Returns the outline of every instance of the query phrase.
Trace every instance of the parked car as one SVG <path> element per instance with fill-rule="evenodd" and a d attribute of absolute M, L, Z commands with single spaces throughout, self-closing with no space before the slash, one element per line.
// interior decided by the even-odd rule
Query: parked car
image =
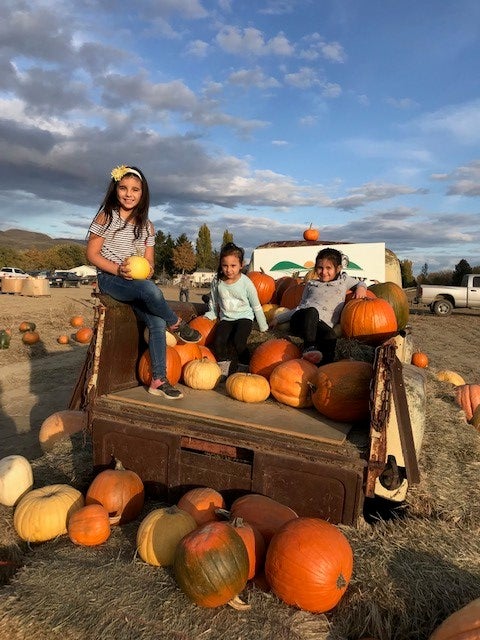
<path fill-rule="evenodd" d="M 57 271 L 50 275 L 49 280 L 50 286 L 55 287 L 79 287 L 82 281 L 82 278 L 73 273 L 66 271 Z"/>
<path fill-rule="evenodd" d="M 0 278 L 5 277 L 27 278 L 29 274 L 28 274 L 24 271 L 22 269 L 11 267 L 3 267 L 0 271 Z"/>
<path fill-rule="evenodd" d="M 422 284 L 418 286 L 415 303 L 429 306 L 431 312 L 438 316 L 449 316 L 454 308 L 465 308 L 476 309 L 480 308 L 480 274 L 465 274 L 463 278 L 460 286 L 452 286 L 430 285 Z"/>

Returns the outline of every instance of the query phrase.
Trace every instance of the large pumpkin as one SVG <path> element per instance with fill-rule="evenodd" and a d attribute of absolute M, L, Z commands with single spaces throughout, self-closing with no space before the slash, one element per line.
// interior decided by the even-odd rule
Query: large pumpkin
<path fill-rule="evenodd" d="M 315 365 L 301 358 L 284 361 L 275 367 L 272 372 L 269 379 L 271 393 L 277 401 L 287 405 L 299 408 L 312 406 L 311 391 L 311 384 L 315 378 L 318 370 Z"/>
<path fill-rule="evenodd" d="M 181 496 L 177 504 L 178 507 L 191 515 L 198 526 L 205 524 L 220 518 L 217 514 L 217 509 L 225 509 L 224 497 L 219 492 L 212 488 L 208 487 L 198 487 L 189 490 Z"/>
<path fill-rule="evenodd" d="M 306 283 L 302 281 L 290 285 L 284 292 L 280 300 L 280 306 L 285 307 L 289 309 L 293 309 L 300 303 Z"/>
<path fill-rule="evenodd" d="M 180 356 L 178 352 L 174 347 L 167 345 L 166 348 L 166 376 L 171 385 L 175 385 L 180 380 L 182 369 Z M 152 378 L 152 367 L 150 354 L 148 348 L 142 355 L 138 364 L 138 376 L 141 382 L 146 385 L 150 385 Z"/>
<path fill-rule="evenodd" d="M 257 528 L 238 517 L 230 520 L 231 525 L 242 539 L 247 550 L 249 561 L 249 567 L 248 580 L 253 579 L 263 568 L 266 550 L 266 546 L 264 538 Z"/>
<path fill-rule="evenodd" d="M 275 594 L 286 603 L 307 611 L 318 613 L 327 612 L 336 606 L 345 592 L 351 578 L 353 567 L 353 553 L 349 542 L 337 527 L 321 519 L 303 517 L 292 520 L 284 525 L 272 539 L 267 550 L 265 565 L 265 572 L 267 580 Z"/>
<path fill-rule="evenodd" d="M 181 539 L 176 549 L 173 567 L 176 580 L 183 592 L 197 605 L 210 608 L 217 607 L 227 603 L 235 598 L 245 587 L 248 579 L 249 569 L 249 559 L 245 544 L 232 526 L 226 522 L 210 522 L 199 528 L 192 531 Z"/>
<path fill-rule="evenodd" d="M 270 394 L 270 386 L 268 380 L 263 376 L 254 374 L 237 372 L 229 376 L 226 381 L 226 393 L 231 397 L 237 400 L 248 403 L 253 403 L 262 402 L 268 398 Z"/>
<path fill-rule="evenodd" d="M 67 526 L 68 536 L 73 543 L 84 546 L 95 546 L 103 543 L 110 537 L 111 529 L 108 512 L 102 505 L 96 504 L 91 504 L 83 507 L 74 513 L 69 519 Z"/>
<path fill-rule="evenodd" d="M 395 313 L 396 318 L 399 331 L 404 329 L 408 323 L 409 317 L 409 304 L 407 296 L 404 290 L 394 282 L 385 282 L 381 283 L 376 283 L 369 286 L 368 290 L 374 293 L 377 297 L 385 300 L 390 303 Z"/>
<path fill-rule="evenodd" d="M 471 420 L 476 409 L 480 403 L 480 384 L 464 384 L 456 387 L 455 392 L 456 402 L 465 412 L 467 421 Z"/>
<path fill-rule="evenodd" d="M 28 542 L 42 542 L 53 539 L 60 535 L 67 533 L 67 527 L 68 521 L 72 514 L 84 506 L 84 499 L 82 493 L 76 489 L 66 484 L 54 484 L 35 489 L 26 493 L 17 504 L 14 514 L 14 528 L 21 539 Z"/>
<path fill-rule="evenodd" d="M 126 524 L 139 516 L 144 504 L 144 486 L 140 477 L 133 471 L 124 469 L 120 461 L 116 461 L 115 469 L 108 469 L 99 473 L 91 483 L 86 494 L 86 504 L 100 504 L 104 506 L 109 515 L 111 525 Z"/>
<path fill-rule="evenodd" d="M 314 389 L 312 395 L 312 400 L 315 407 L 321 414 L 336 421 L 345 422 L 356 422 L 368 418 L 369 412 L 370 385 L 373 374 L 373 368 L 371 364 L 364 361 L 342 360 L 319 367 L 314 382 Z"/>
<path fill-rule="evenodd" d="M 197 527 L 195 520 L 190 514 L 174 505 L 153 510 L 143 519 L 137 531 L 136 544 L 139 555 L 144 562 L 154 566 L 169 566 L 173 564 L 174 557 L 177 546 L 181 539 Z"/>
<path fill-rule="evenodd" d="M 220 380 L 222 372 L 219 365 L 205 357 L 200 360 L 195 359 L 186 363 L 183 370 L 183 378 L 185 385 L 193 389 L 202 390 L 213 390 Z"/>
<path fill-rule="evenodd" d="M 264 342 L 253 350 L 250 362 L 250 373 L 264 376 L 268 380 L 272 372 L 276 366 L 283 362 L 301 357 L 301 352 L 299 347 L 289 340 L 282 338 L 273 338 Z"/>
<path fill-rule="evenodd" d="M 280 305 L 282 297 L 284 293 L 290 286 L 299 282 L 299 280 L 292 276 L 283 276 L 275 281 L 275 292 L 273 300 L 275 301 L 275 303 Z"/>
<path fill-rule="evenodd" d="M 30 463 L 24 456 L 18 455 L 11 455 L 5 457 L 0 460 L 0 504 L 11 507 L 15 505 L 21 498 L 25 494 L 33 488 L 33 471 Z"/>
<path fill-rule="evenodd" d="M 428 640 L 478 640 L 480 637 L 480 598 L 477 598 L 452 614 L 441 623 L 434 631 Z"/>
<path fill-rule="evenodd" d="M 64 440 L 72 435 L 85 429 L 87 425 L 87 416 L 86 412 L 77 410 L 62 410 L 52 414 L 45 419 L 42 424 L 39 431 L 39 442 L 44 452 L 52 449 L 57 442 Z"/>
<path fill-rule="evenodd" d="M 191 360 L 196 359 L 202 359 L 202 354 L 198 343 L 185 343 L 183 344 L 178 344 L 173 347 L 176 351 L 180 357 L 181 365 L 182 370 L 184 365 Z"/>
<path fill-rule="evenodd" d="M 275 292 L 275 279 L 261 271 L 250 271 L 247 275 L 253 283 L 257 292 L 260 304 L 266 304 L 270 302 Z"/>
<path fill-rule="evenodd" d="M 350 338 L 354 338 L 365 343 L 376 345 L 391 337 L 397 333 L 397 322 L 395 313 L 392 307 L 387 301 L 380 298 L 371 299 L 367 298 L 354 299 L 346 303 L 341 313 L 340 323 L 343 336 Z"/>
<path fill-rule="evenodd" d="M 275 533 L 287 522 L 298 517 L 295 511 L 289 507 L 267 496 L 251 493 L 238 498 L 231 504 L 230 515 L 231 519 L 241 518 L 259 531 L 268 545 Z"/>
<path fill-rule="evenodd" d="M 446 382 L 455 385 L 453 386 L 458 386 L 466 384 L 464 378 L 459 374 L 451 370 L 441 370 L 436 373 L 436 377 L 439 381 Z"/>
<path fill-rule="evenodd" d="M 189 326 L 194 329 L 198 331 L 201 335 L 201 340 L 197 344 L 201 346 L 204 346 L 212 343 L 214 337 L 216 325 L 216 321 L 208 318 L 204 316 L 198 316 L 189 321 Z"/>

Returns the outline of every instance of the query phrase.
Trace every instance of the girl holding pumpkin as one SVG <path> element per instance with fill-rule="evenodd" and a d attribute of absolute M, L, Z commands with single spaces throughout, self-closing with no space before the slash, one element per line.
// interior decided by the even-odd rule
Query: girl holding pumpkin
<path fill-rule="evenodd" d="M 366 284 L 342 272 L 342 253 L 334 248 L 324 248 L 317 254 L 315 262 L 315 272 L 316 278 L 310 280 L 306 283 L 301 300 L 297 307 L 277 315 L 272 322 L 272 326 L 285 322 L 290 321 L 290 330 L 293 335 L 300 337 L 304 340 L 303 358 L 315 364 L 327 364 L 334 360 L 336 341 L 334 325 L 338 323 L 345 300 L 347 290 L 352 289 L 354 298 L 363 298 L 366 294 Z"/>
<path fill-rule="evenodd" d="M 218 271 L 212 282 L 209 303 L 209 308 L 205 316 L 211 320 L 219 319 L 215 332 L 214 341 L 212 347 L 223 375 L 227 376 L 237 369 L 248 371 L 250 354 L 247 348 L 247 340 L 252 330 L 254 317 L 261 332 L 268 331 L 268 326 L 254 284 L 242 271 L 244 259 L 244 250 L 230 241 L 223 246 L 220 253 Z M 229 355 L 233 350 L 233 356 L 230 361 Z"/>
<path fill-rule="evenodd" d="M 200 342 L 201 334 L 190 327 L 179 318 L 166 302 L 162 292 L 150 278 L 153 274 L 155 233 L 153 226 L 148 218 L 149 200 L 149 190 L 147 180 L 139 168 L 122 165 L 112 170 L 111 179 L 105 196 L 89 228 L 87 246 L 87 258 L 98 270 L 97 280 L 100 291 L 119 301 L 130 304 L 136 315 L 149 329 L 149 345 L 153 377 L 148 392 L 171 400 L 182 398 L 182 393 L 171 385 L 166 376 L 166 327 L 178 334 L 184 342 Z M 150 264 L 150 272 L 145 279 L 134 279 L 127 259 L 132 256 L 143 256 Z"/>

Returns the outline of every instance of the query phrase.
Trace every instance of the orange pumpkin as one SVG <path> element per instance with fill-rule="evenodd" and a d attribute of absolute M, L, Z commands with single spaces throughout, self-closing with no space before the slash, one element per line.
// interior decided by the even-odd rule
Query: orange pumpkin
<path fill-rule="evenodd" d="M 217 361 L 213 353 L 207 346 L 199 345 L 200 351 L 201 351 L 202 359 L 205 358 L 213 362 L 217 362 Z"/>
<path fill-rule="evenodd" d="M 261 271 L 250 271 L 247 275 L 253 283 L 257 292 L 259 300 L 261 305 L 266 304 L 270 302 L 275 292 L 275 279 Z"/>
<path fill-rule="evenodd" d="M 321 519 L 303 517 L 292 520 L 283 526 L 272 539 L 268 548 L 265 563 L 265 574 L 273 592 L 285 603 L 313 613 L 321 613 L 329 611 L 336 606 L 344 594 L 351 578 L 353 567 L 353 554 L 351 546 L 344 534 L 335 526 Z"/>
<path fill-rule="evenodd" d="M 110 537 L 111 529 L 108 512 L 101 504 L 90 504 L 73 513 L 69 519 L 67 525 L 67 530 L 70 540 L 75 544 L 87 546 L 93 546 L 101 544 Z"/>
<path fill-rule="evenodd" d="M 64 345 L 69 343 L 69 336 L 64 334 L 57 337 L 57 342 Z"/>
<path fill-rule="evenodd" d="M 39 333 L 36 331 L 27 331 L 23 333 L 22 340 L 24 344 L 31 345 L 37 343 L 40 339 Z"/>
<path fill-rule="evenodd" d="M 428 640 L 477 640 L 480 636 L 480 598 L 477 598 L 452 614 L 441 623 L 434 631 Z"/>
<path fill-rule="evenodd" d="M 265 540 L 259 531 L 241 518 L 235 518 L 229 522 L 242 539 L 247 550 L 249 561 L 249 568 L 248 579 L 251 580 L 262 570 L 264 562 L 266 550 Z"/>
<path fill-rule="evenodd" d="M 271 393 L 277 401 L 287 405 L 299 408 L 312 406 L 311 393 L 311 384 L 315 378 L 318 370 L 315 365 L 301 358 L 286 361 L 281 363 L 274 368 L 269 379 Z"/>
<path fill-rule="evenodd" d="M 80 343 L 84 344 L 89 343 L 93 335 L 93 331 L 91 328 L 85 327 L 80 329 L 75 333 L 75 340 Z"/>
<path fill-rule="evenodd" d="M 177 344 L 172 348 L 176 350 L 180 358 L 181 364 L 181 369 L 188 361 L 195 359 L 202 359 L 202 354 L 199 345 L 196 343 L 185 343 L 183 344 Z"/>
<path fill-rule="evenodd" d="M 199 487 L 188 491 L 178 500 L 177 507 L 190 514 L 194 519 L 198 526 L 219 519 L 216 513 L 216 509 L 224 509 L 225 505 L 224 498 L 219 492 L 214 489 L 206 487 Z"/>
<path fill-rule="evenodd" d="M 277 365 L 288 360 L 297 359 L 301 357 L 301 352 L 299 347 L 287 339 L 281 338 L 271 338 L 255 348 L 251 357 L 250 368 L 251 373 L 264 376 L 268 380 L 272 372 Z"/>
<path fill-rule="evenodd" d="M 286 290 L 292 285 L 298 283 L 298 281 L 295 277 L 291 276 L 283 276 L 275 281 L 275 286 L 274 303 L 280 304 L 283 295 Z"/>
<path fill-rule="evenodd" d="M 391 337 L 397 333 L 397 322 L 395 313 L 392 307 L 387 301 L 380 298 L 371 299 L 367 298 L 361 299 L 354 299 L 346 303 L 341 313 L 340 322 L 342 333 L 346 338 L 354 338 L 365 343 L 376 345 Z"/>
<path fill-rule="evenodd" d="M 310 223 L 310 225 L 305 231 L 304 229 L 303 236 L 304 240 L 309 241 L 317 241 L 319 238 L 319 230 L 312 227 L 312 223 Z"/>
<path fill-rule="evenodd" d="M 180 380 L 182 367 L 179 354 L 174 347 L 167 345 L 166 348 L 166 376 L 171 385 L 175 385 Z M 138 377 L 143 384 L 149 386 L 152 380 L 152 365 L 149 350 L 147 349 L 142 355 L 139 361 L 137 369 Z"/>
<path fill-rule="evenodd" d="M 289 507 L 267 496 L 251 493 L 236 499 L 231 505 L 230 514 L 231 519 L 241 518 L 260 532 L 264 539 L 267 546 L 274 535 L 286 522 L 298 518 L 296 512 Z"/>
<path fill-rule="evenodd" d="M 88 488 L 85 501 L 87 505 L 92 504 L 99 504 L 104 506 L 109 515 L 110 525 L 118 524 L 123 525 L 137 518 L 142 510 L 144 503 L 144 486 L 140 477 L 134 471 L 125 469 L 120 461 L 116 461 L 115 469 L 106 469 L 97 475 Z"/>
<path fill-rule="evenodd" d="M 35 323 L 29 322 L 23 321 L 25 322 L 20 323 L 19 327 L 19 331 L 23 333 L 24 332 L 31 331 L 35 331 L 36 327 Z"/>
<path fill-rule="evenodd" d="M 346 293 L 345 299 L 345 303 L 349 302 L 351 300 L 355 299 L 354 294 L 354 293 L 350 288 Z M 365 297 L 369 298 L 370 299 L 374 299 L 377 297 L 373 292 L 368 289 L 366 289 L 365 293 Z"/>
<path fill-rule="evenodd" d="M 318 368 L 316 377 L 314 381 L 314 390 L 312 394 L 312 400 L 315 407 L 321 414 L 333 420 L 343 422 L 355 422 L 368 418 L 369 412 L 370 384 L 373 374 L 373 368 L 371 364 L 366 362 L 350 360 L 342 360 L 337 362 L 329 363 Z"/>
<path fill-rule="evenodd" d="M 216 321 L 208 318 L 204 316 L 198 316 L 189 321 L 189 326 L 198 331 L 202 336 L 201 340 L 197 344 L 200 346 L 208 345 L 212 342 L 214 337 L 216 325 Z"/>
<path fill-rule="evenodd" d="M 70 325 L 73 327 L 78 328 L 83 326 L 84 322 L 84 318 L 81 316 L 72 316 L 70 320 Z"/>
<path fill-rule="evenodd" d="M 291 285 L 285 290 L 283 294 L 280 302 L 280 306 L 285 307 L 289 309 L 293 309 L 300 303 L 306 283 L 302 281 L 301 282 L 297 282 Z"/>
<path fill-rule="evenodd" d="M 417 351 L 412 354 L 411 363 L 416 366 L 420 368 L 427 368 L 429 364 L 429 360 L 428 355 L 424 353 L 419 351 Z"/>
<path fill-rule="evenodd" d="M 408 323 L 409 317 L 409 304 L 407 296 L 405 292 L 400 286 L 393 282 L 384 282 L 382 283 L 376 283 L 368 287 L 369 291 L 374 293 L 378 297 L 383 299 L 390 303 L 390 304 L 394 310 L 399 331 L 404 329 Z"/>
<path fill-rule="evenodd" d="M 474 413 L 480 404 L 480 384 L 466 384 L 464 385 L 460 385 L 456 387 L 455 392 L 456 402 L 465 412 L 467 421 L 471 421 Z"/>

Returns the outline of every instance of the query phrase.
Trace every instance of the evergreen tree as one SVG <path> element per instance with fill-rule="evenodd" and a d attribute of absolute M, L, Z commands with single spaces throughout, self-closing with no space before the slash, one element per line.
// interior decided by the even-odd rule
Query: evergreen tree
<path fill-rule="evenodd" d="M 223 247 L 226 244 L 230 242 L 233 242 L 233 234 L 227 229 L 226 229 L 223 234 L 222 242 L 221 246 Z"/>
<path fill-rule="evenodd" d="M 461 283 L 464 275 L 472 272 L 470 265 L 465 259 L 461 259 L 459 263 L 455 265 L 455 269 L 452 278 L 452 285 L 459 286 Z"/>
<path fill-rule="evenodd" d="M 204 270 L 211 270 L 215 265 L 212 246 L 210 230 L 206 224 L 202 224 L 199 230 L 196 243 L 196 252 L 197 268 Z"/>
<path fill-rule="evenodd" d="M 413 274 L 413 264 L 411 260 L 406 259 L 400 261 L 400 265 L 402 281 L 403 288 L 416 286 L 416 282 L 415 278 Z"/>
<path fill-rule="evenodd" d="M 154 251 L 155 259 L 155 276 L 172 277 L 175 271 L 173 261 L 173 251 L 175 244 L 170 235 L 166 236 L 162 231 L 157 231 L 155 237 L 155 247 Z"/>
<path fill-rule="evenodd" d="M 426 263 L 425 262 L 422 268 L 419 277 L 419 282 L 424 283 L 426 283 L 427 282 L 429 277 L 428 272 L 428 264 Z"/>

